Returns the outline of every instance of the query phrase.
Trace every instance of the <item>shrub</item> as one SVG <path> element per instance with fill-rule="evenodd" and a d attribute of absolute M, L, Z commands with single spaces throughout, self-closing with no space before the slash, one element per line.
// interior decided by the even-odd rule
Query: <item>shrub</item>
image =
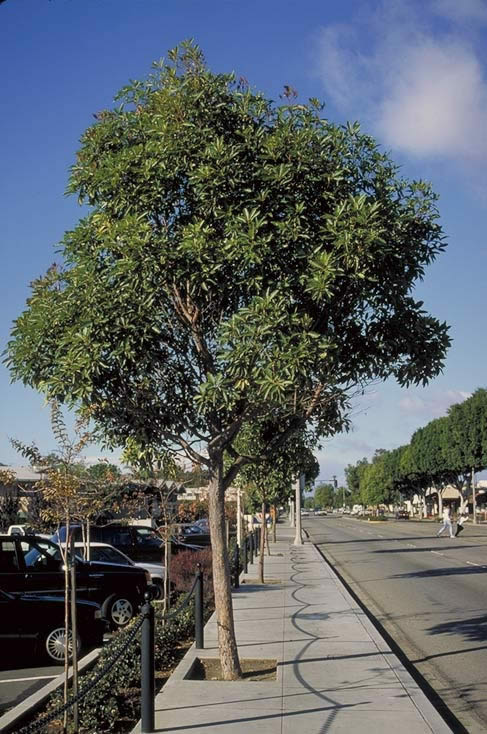
<path fill-rule="evenodd" d="M 211 548 L 206 548 L 200 551 L 181 551 L 171 559 L 171 570 L 170 574 L 172 582 L 176 591 L 182 592 L 186 592 L 190 590 L 194 580 L 198 562 L 200 563 L 204 578 L 205 592 L 205 597 L 213 595 L 212 570 L 212 561 Z"/>
<path fill-rule="evenodd" d="M 80 734 L 108 734 L 112 732 L 118 733 L 131 730 L 140 716 L 140 644 L 141 635 L 140 630 L 124 654 L 79 704 Z M 155 670 L 167 670 L 174 666 L 180 657 L 180 645 L 194 636 L 194 606 L 190 604 L 168 621 L 164 621 L 162 605 L 157 605 L 155 612 Z M 80 677 L 80 690 L 85 688 L 115 656 L 126 643 L 136 621 L 135 619 L 131 624 L 115 633 L 111 640 L 103 648 L 93 669 Z M 58 691 L 51 696 L 45 714 L 63 704 L 62 692 Z M 58 720 L 49 725 L 47 730 L 51 732 L 63 730 Z M 206 605 L 205 621 L 210 615 L 212 610 Z M 68 731 L 73 730 L 68 725 Z"/>

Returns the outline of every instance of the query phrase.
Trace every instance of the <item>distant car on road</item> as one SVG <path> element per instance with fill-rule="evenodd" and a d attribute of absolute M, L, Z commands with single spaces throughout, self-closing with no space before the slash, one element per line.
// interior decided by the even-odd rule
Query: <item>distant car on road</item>
<path fill-rule="evenodd" d="M 315 511 L 315 515 L 317 515 L 322 516 L 327 515 L 327 511 L 322 509 L 321 510 L 317 510 Z"/>
<path fill-rule="evenodd" d="M 401 509 L 396 511 L 395 515 L 395 519 L 402 520 L 409 520 L 409 512 L 405 509 Z"/>
<path fill-rule="evenodd" d="M 19 656 L 21 652 L 45 656 L 58 663 L 64 662 L 67 647 L 71 658 L 73 644 L 71 632 L 66 636 L 64 621 L 64 599 L 58 596 L 29 594 L 15 595 L 0 590 L 0 637 L 2 653 L 9 653 L 11 659 Z M 106 624 L 99 605 L 91 601 L 77 600 L 77 650 L 101 645 Z"/>

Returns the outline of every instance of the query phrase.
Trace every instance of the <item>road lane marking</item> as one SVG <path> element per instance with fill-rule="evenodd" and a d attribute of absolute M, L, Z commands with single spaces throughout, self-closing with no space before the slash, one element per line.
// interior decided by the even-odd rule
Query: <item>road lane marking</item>
<path fill-rule="evenodd" d="M 437 551 L 432 550 L 434 551 L 431 551 L 431 553 L 436 554 L 442 556 L 446 555 L 445 554 Z"/>
<path fill-rule="evenodd" d="M 32 680 L 54 679 L 55 678 L 59 676 L 57 675 L 50 675 L 46 676 L 38 676 L 21 678 L 9 679 L 4 680 L 4 679 L 0 680 L 0 684 L 1 683 L 24 682 Z"/>
<path fill-rule="evenodd" d="M 418 547 L 413 544 L 409 544 L 408 542 L 407 546 L 410 547 L 417 548 L 415 547 Z"/>
<path fill-rule="evenodd" d="M 467 560 L 466 562 L 467 564 L 476 566 L 480 567 L 482 565 L 474 562 L 472 562 Z"/>

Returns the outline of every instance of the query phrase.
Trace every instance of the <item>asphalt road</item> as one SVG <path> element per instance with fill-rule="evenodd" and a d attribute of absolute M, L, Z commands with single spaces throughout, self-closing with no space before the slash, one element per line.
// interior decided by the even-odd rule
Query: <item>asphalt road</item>
<path fill-rule="evenodd" d="M 382 625 L 411 662 L 469 733 L 478 734 L 487 732 L 487 527 L 467 524 L 460 538 L 435 537 L 440 525 L 410 521 L 367 522 L 344 516 L 331 515 L 326 517 L 303 517 L 303 526 L 328 560 L 349 585 L 351 589 Z"/>
<path fill-rule="evenodd" d="M 36 665 L 32 659 L 26 658 L 14 660 L 12 655 L 6 659 L 2 656 L 0 663 L 0 715 L 24 700 L 63 672 L 63 666 L 48 666 L 41 664 Z"/>

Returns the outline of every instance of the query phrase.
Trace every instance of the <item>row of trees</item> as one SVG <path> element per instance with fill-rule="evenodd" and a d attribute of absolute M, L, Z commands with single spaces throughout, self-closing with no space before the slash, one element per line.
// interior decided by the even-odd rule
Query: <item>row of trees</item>
<path fill-rule="evenodd" d="M 355 501 L 368 505 L 396 502 L 402 498 L 411 498 L 415 494 L 423 498 L 427 489 L 432 488 L 437 492 L 440 513 L 442 509 L 442 494 L 447 486 L 453 486 L 462 493 L 462 505 L 466 502 L 471 490 L 472 475 L 487 468 L 487 389 L 479 388 L 465 401 L 450 407 L 446 416 L 433 420 L 412 435 L 410 443 L 390 451 L 378 449 L 370 462 L 365 458 L 346 468 L 347 485 Z"/>
<path fill-rule="evenodd" d="M 6 359 L 14 377 L 86 415 L 106 445 L 127 447 L 147 465 L 160 454 L 182 454 L 208 471 L 215 599 L 221 663 L 225 680 L 241 677 L 234 631 L 224 510 L 225 491 L 247 466 L 274 466 L 275 457 L 293 454 L 293 438 L 306 431 L 311 445 L 348 427 L 350 400 L 369 380 L 394 376 L 401 385 L 424 383 L 439 373 L 450 342 L 447 325 L 430 316 L 412 296 L 414 285 L 445 246 L 434 195 L 428 183 L 401 179 L 396 165 L 357 124 L 336 125 L 323 117 L 323 106 L 315 98 L 298 105 L 289 86 L 278 105 L 231 75 L 211 73 L 198 47 L 186 42 L 169 53 L 146 80 L 132 82 L 119 93 L 117 106 L 97 113 L 95 123 L 85 131 L 67 189 L 89 208 L 85 217 L 64 238 L 61 248 L 64 261 L 34 282 L 26 311 L 15 322 Z"/>

